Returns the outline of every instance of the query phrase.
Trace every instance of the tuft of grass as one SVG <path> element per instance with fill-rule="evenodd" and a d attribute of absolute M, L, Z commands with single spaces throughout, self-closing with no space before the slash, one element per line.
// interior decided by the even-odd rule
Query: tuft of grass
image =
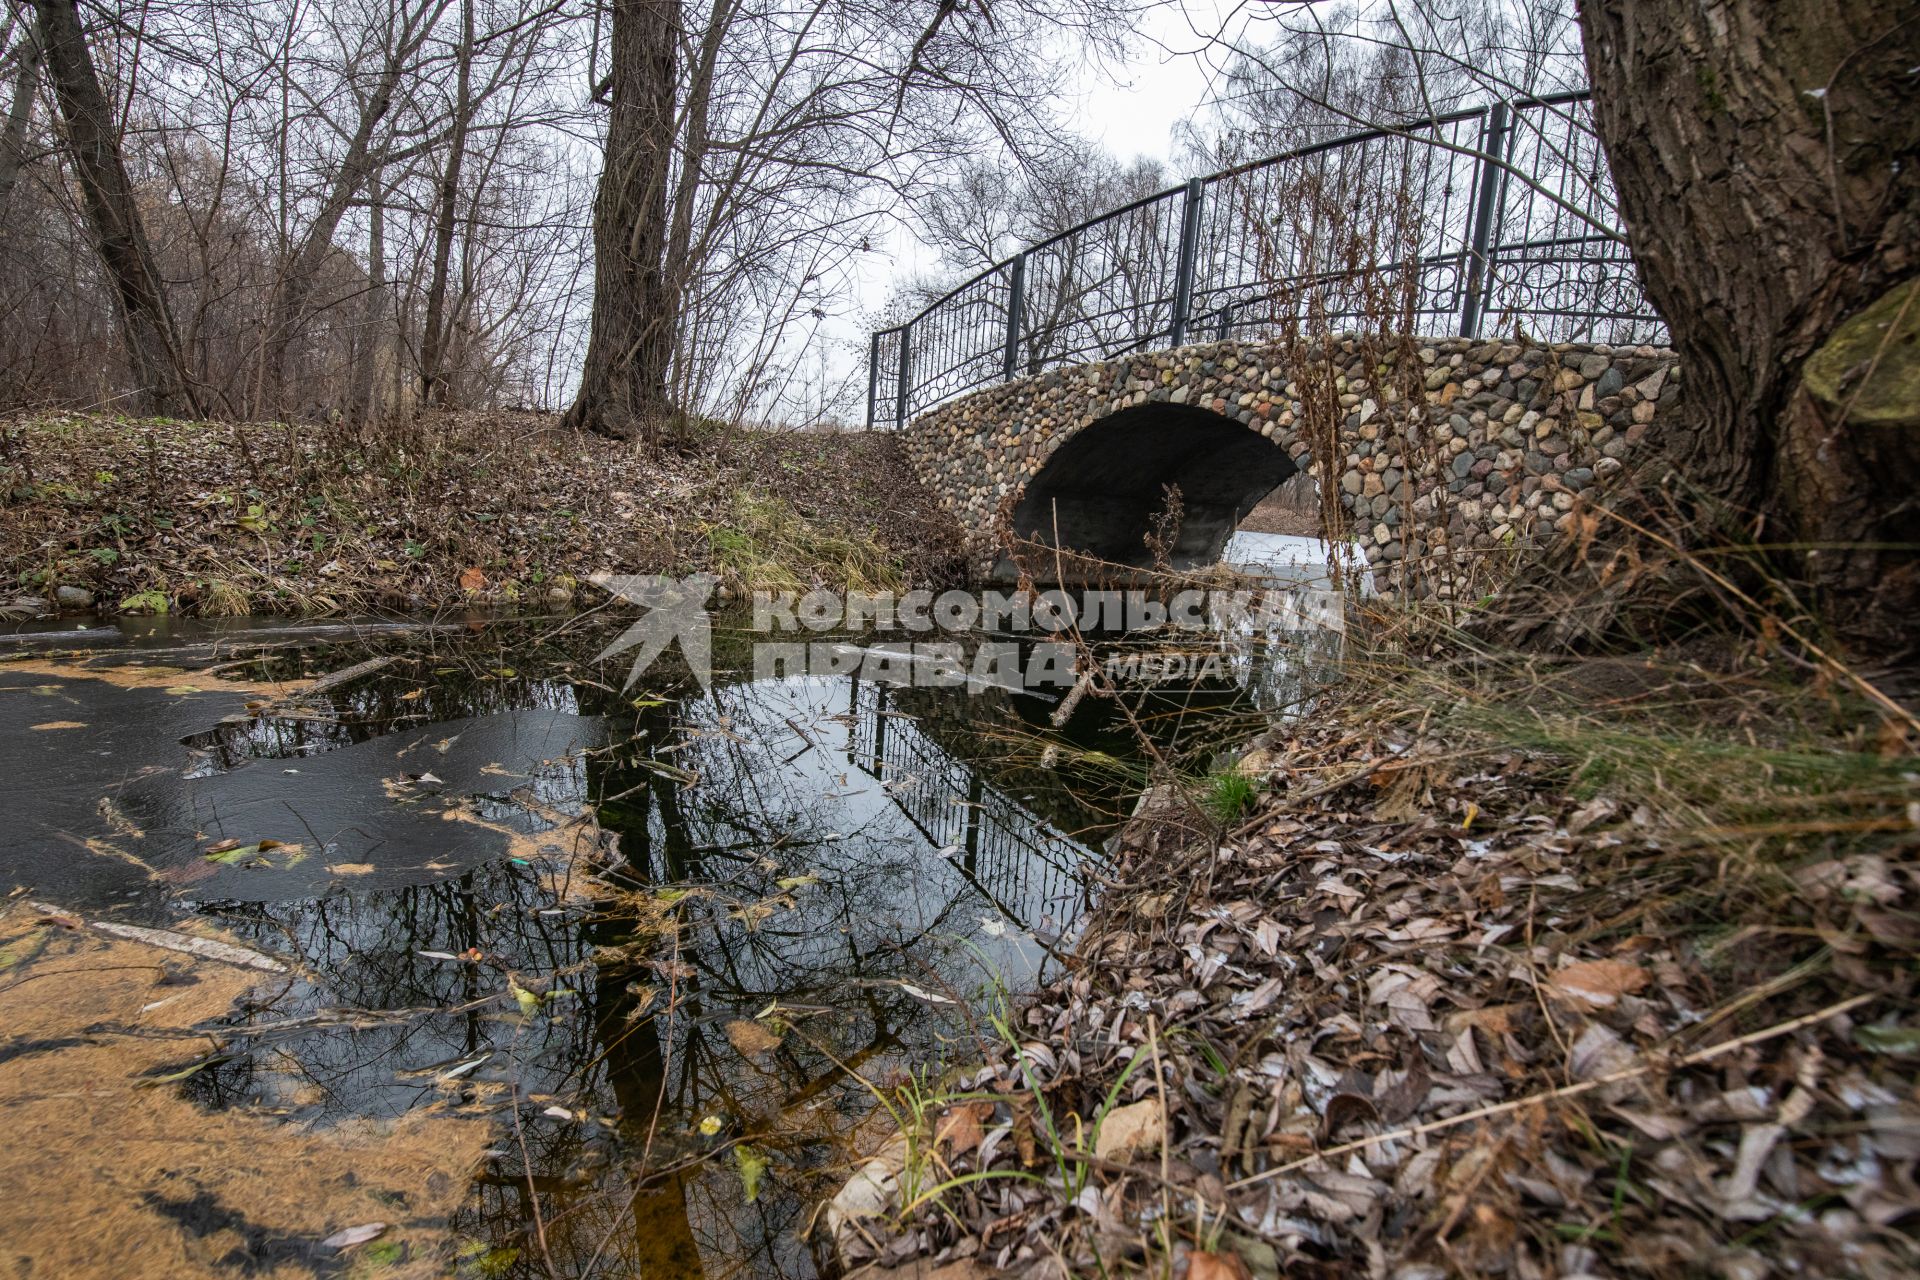
<path fill-rule="evenodd" d="M 903 590 L 906 574 L 886 548 L 869 538 L 807 520 L 787 500 L 746 490 L 735 493 L 729 520 L 706 526 L 706 536 L 713 559 L 727 585 L 738 591 L 803 592 L 820 584 L 853 593 L 872 593 Z"/>
<path fill-rule="evenodd" d="M 250 614 L 254 608 L 253 598 L 243 585 L 234 580 L 216 577 L 207 579 L 200 585 L 199 612 L 206 617 L 235 617 Z"/>
<path fill-rule="evenodd" d="M 1204 811 L 1223 828 L 1235 825 L 1251 806 L 1259 794 L 1258 784 L 1245 773 L 1235 767 L 1211 773 L 1202 783 L 1199 800 Z"/>

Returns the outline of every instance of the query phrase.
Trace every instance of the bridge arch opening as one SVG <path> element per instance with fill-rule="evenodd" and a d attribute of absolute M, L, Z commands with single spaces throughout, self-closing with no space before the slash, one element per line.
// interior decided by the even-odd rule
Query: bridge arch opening
<path fill-rule="evenodd" d="M 1178 486 L 1184 513 L 1170 558 L 1175 569 L 1201 567 L 1218 561 L 1229 537 L 1255 504 L 1300 470 L 1286 450 L 1240 422 L 1193 406 L 1150 401 L 1090 422 L 1058 448 L 1028 483 L 1012 515 L 1012 532 L 1019 538 L 1050 546 L 1057 541 L 1060 548 L 1127 565 L 1151 564 L 1146 542 L 1156 515 L 1164 509 L 1166 486 Z"/>

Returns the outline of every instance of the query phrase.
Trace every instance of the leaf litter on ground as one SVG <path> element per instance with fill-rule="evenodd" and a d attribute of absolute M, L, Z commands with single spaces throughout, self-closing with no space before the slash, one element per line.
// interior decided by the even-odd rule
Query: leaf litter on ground
<path fill-rule="evenodd" d="M 1335 724 L 1300 730 L 1274 756 L 1271 794 L 1225 841 L 1149 813 L 1122 836 L 1114 890 L 1089 919 L 1068 972 L 1021 1004 L 1013 1023 L 954 1084 L 989 1103 L 938 1130 L 949 1189 L 900 1219 L 869 1218 L 837 1239 L 852 1262 L 971 1262 L 1040 1277 L 1155 1269 L 1167 1211 L 1185 1274 L 1521 1275 L 1826 1274 L 1893 1278 L 1920 1270 L 1920 1189 L 1912 921 L 1920 907 L 1914 831 L 1896 837 L 1896 856 L 1842 852 L 1794 871 L 1794 929 L 1825 941 L 1820 965 L 1747 987 L 1735 966 L 1769 963 L 1767 931 L 1640 929 L 1667 850 L 1644 805 L 1568 797 L 1561 777 L 1520 748 L 1454 752 L 1391 728 L 1359 733 Z M 1110 1103 L 1092 1153 L 1079 1141 Z M 1058 1171 L 1075 1169 L 1096 1189 L 1073 1190 Z"/>

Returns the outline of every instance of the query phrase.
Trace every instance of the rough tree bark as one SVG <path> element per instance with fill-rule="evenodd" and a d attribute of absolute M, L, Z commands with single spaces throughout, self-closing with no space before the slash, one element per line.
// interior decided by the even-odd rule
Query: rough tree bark
<path fill-rule="evenodd" d="M 677 50 L 682 20 L 680 0 L 613 0 L 610 69 L 611 102 L 603 172 L 594 209 L 595 276 L 590 339 L 578 394 L 565 418 L 568 425 L 618 437 L 656 439 L 659 426 L 672 410 L 668 387 L 675 332 L 673 301 L 665 259 L 668 233 L 668 195 L 673 166 L 676 119 Z"/>
<path fill-rule="evenodd" d="M 1667 496 L 1681 507 L 1738 514 L 1758 543 L 1780 547 L 1776 563 L 1809 588 L 1819 616 L 1859 654 L 1912 653 L 1920 629 L 1920 259 L 1920 18 L 1911 7 L 1877 0 L 1584 0 L 1581 17 L 1597 129 L 1606 147 L 1642 280 L 1671 329 L 1684 376 L 1685 415 L 1660 427 Z M 1645 497 L 1661 480 L 1643 468 L 1638 487 Z"/>
<path fill-rule="evenodd" d="M 160 276 L 121 153 L 119 131 L 88 51 L 75 0 L 36 0 L 37 42 L 60 110 L 67 146 L 100 259 L 113 288 L 117 318 L 143 412 L 168 416 L 203 417 L 205 412 L 184 370 Z"/>

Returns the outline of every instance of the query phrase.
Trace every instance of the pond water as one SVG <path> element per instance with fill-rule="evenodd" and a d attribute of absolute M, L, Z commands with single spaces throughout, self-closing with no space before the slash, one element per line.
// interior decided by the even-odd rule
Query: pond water
<path fill-rule="evenodd" d="M 829 1269 L 824 1233 L 805 1230 L 816 1205 L 884 1133 L 874 1095 L 967 1059 L 987 1014 L 1049 971 L 1090 904 L 1105 840 L 1132 804 L 1144 775 L 1137 740 L 1097 698 L 1055 731 L 1056 696 L 891 687 L 856 676 L 751 678 L 740 619 L 720 622 L 712 687 L 664 667 L 624 690 L 624 660 L 593 660 L 618 624 L 585 617 L 336 624 L 142 622 L 18 632 L 0 639 L 0 759 L 10 794 L 0 884 L 90 915 L 164 924 L 196 911 L 293 966 L 220 1027 L 221 1047 L 177 1086 L 208 1107 L 248 1108 L 309 1126 L 394 1117 L 423 1107 L 488 1115 L 502 1132 L 455 1222 L 463 1274 L 543 1276 L 534 1216 L 559 1274 L 804 1276 Z M 1251 656 L 1241 637 L 1234 679 L 1155 693 L 1135 714 L 1204 765 L 1208 748 L 1245 736 L 1261 705 L 1299 696 L 1302 667 Z M 742 1148 L 766 1171 L 743 1178 Z"/>

